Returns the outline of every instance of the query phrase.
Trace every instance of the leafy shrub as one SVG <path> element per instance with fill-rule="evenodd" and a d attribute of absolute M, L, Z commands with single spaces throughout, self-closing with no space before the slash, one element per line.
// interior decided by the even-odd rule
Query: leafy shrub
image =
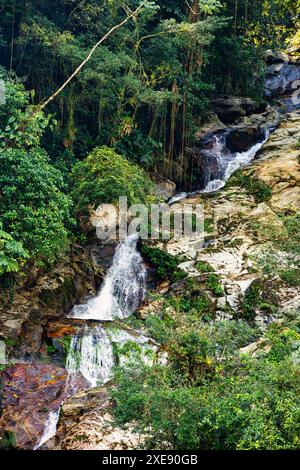
<path fill-rule="evenodd" d="M 93 150 L 91 154 L 82 162 L 77 163 L 73 170 L 73 179 L 74 183 L 73 196 L 78 211 L 85 211 L 88 206 L 96 207 L 102 203 L 117 203 L 120 196 L 127 196 L 129 204 L 142 203 L 147 202 L 152 189 L 152 182 L 143 170 L 136 165 L 128 161 L 123 157 L 117 154 L 113 149 L 106 147 L 101 147 Z"/>
<path fill-rule="evenodd" d="M 157 248 L 152 248 L 142 244 L 141 249 L 141 253 L 150 264 L 153 265 L 156 270 L 156 274 L 159 280 L 169 280 L 175 282 L 186 277 L 186 273 L 177 266 L 184 260 L 182 258 L 177 256 L 173 256 L 168 253 Z"/>
<path fill-rule="evenodd" d="M 35 147 L 39 145 L 45 129 L 49 125 L 50 118 L 46 116 L 40 111 L 33 112 L 33 107 L 31 103 L 33 96 L 31 92 L 26 91 L 23 85 L 7 79 L 7 75 L 4 70 L 0 66 L 0 79 L 5 80 L 5 103 L 0 106 L 0 149 L 8 147 L 23 148 Z"/>
<path fill-rule="evenodd" d="M 282 280 L 288 285 L 293 287 L 300 286 L 300 271 L 299 269 L 295 269 L 291 268 L 289 269 L 281 270 L 279 273 Z"/>
<path fill-rule="evenodd" d="M 270 352 L 261 352 L 257 357 L 232 355 L 234 350 L 234 334 L 230 335 L 228 351 L 224 345 L 221 355 L 219 343 L 220 333 L 214 338 L 215 331 L 209 333 L 192 331 L 180 333 L 166 347 L 170 357 L 169 364 L 165 366 L 157 365 L 151 368 L 139 364 L 126 371 L 119 369 L 116 376 L 118 386 L 112 393 L 116 403 L 114 411 L 117 424 L 135 422 L 137 430 L 146 436 L 146 446 L 151 449 L 164 446 L 177 450 L 210 449 L 226 450 L 293 449 L 299 448 L 300 415 L 299 411 L 300 403 L 298 390 L 300 386 L 299 363 L 294 358 L 295 342 L 299 341 L 299 325 L 288 328 L 281 327 L 271 328 L 268 334 L 272 348 Z M 246 327 L 244 340 L 250 339 L 253 333 Z M 235 347 L 241 347 L 238 341 Z M 224 341 L 226 335 L 221 333 Z"/>
<path fill-rule="evenodd" d="M 39 148 L 34 148 L 28 151 L 20 149 L 11 148 L 0 151 L 0 165 L 1 169 L 0 180 L 0 217 L 3 223 L 4 230 L 8 232 L 16 241 L 21 241 L 24 247 L 32 257 L 43 259 L 52 262 L 62 250 L 67 246 L 69 233 L 66 226 L 70 221 L 71 200 L 63 193 L 64 185 L 60 173 L 50 165 L 46 153 Z"/>
<path fill-rule="evenodd" d="M 271 286 L 265 281 L 259 279 L 255 279 L 248 288 L 245 293 L 243 302 L 242 307 L 242 316 L 247 320 L 254 320 L 256 314 L 256 310 L 260 310 L 268 314 L 272 314 L 274 312 L 275 306 L 277 302 L 277 298 L 273 291 Z"/>
<path fill-rule="evenodd" d="M 15 241 L 11 235 L 2 230 L 2 224 L 0 221 L 0 277 L 4 274 L 17 272 L 19 269 L 21 264 L 29 257 L 29 253 L 24 248 L 21 242 Z"/>
<path fill-rule="evenodd" d="M 206 285 L 212 292 L 216 297 L 220 297 L 224 296 L 224 292 L 222 286 L 220 282 L 219 276 L 215 273 L 212 273 L 211 275 L 210 273 L 206 281 Z"/>

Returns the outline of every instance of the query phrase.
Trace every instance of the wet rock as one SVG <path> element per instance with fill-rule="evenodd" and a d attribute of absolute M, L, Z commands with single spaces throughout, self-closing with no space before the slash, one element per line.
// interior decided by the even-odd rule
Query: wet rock
<path fill-rule="evenodd" d="M 32 276 L 27 284 L 20 282 L 16 285 L 14 294 L 12 300 L 2 301 L 0 307 L 0 322 L 1 328 L 0 337 L 15 339 L 19 337 L 22 330 L 22 325 L 29 321 L 35 324 L 40 323 L 42 326 L 47 323 L 49 317 L 60 317 L 68 312 L 73 305 L 84 300 L 85 297 L 88 293 L 94 295 L 99 284 L 98 277 L 100 274 L 96 267 L 93 267 L 88 249 L 87 251 L 75 250 L 67 257 L 63 258 L 60 263 L 47 274 L 40 275 L 36 278 Z"/>
<path fill-rule="evenodd" d="M 157 173 L 152 173 L 151 176 L 155 184 L 156 188 L 155 192 L 158 196 L 162 198 L 166 201 L 173 197 L 176 192 L 176 183 L 168 179 L 163 177 Z"/>
<path fill-rule="evenodd" d="M 223 124 L 215 113 L 210 113 L 207 117 L 205 123 L 204 121 L 200 128 L 196 133 L 196 138 L 198 141 L 204 138 L 206 135 L 221 132 L 226 130 L 226 126 Z"/>
<path fill-rule="evenodd" d="M 266 108 L 265 104 L 258 103 L 249 98 L 239 97 L 224 95 L 214 97 L 211 101 L 211 103 L 213 110 L 221 121 L 226 124 L 232 124 L 236 122 L 239 118 L 250 115 L 254 113 L 260 113 L 264 112 Z"/>
<path fill-rule="evenodd" d="M 113 424 L 112 411 L 113 404 L 109 397 L 108 388 L 100 387 L 80 393 L 65 402 L 62 409 L 62 416 L 59 423 L 54 450 L 135 450 L 141 448 L 143 438 L 129 429 L 120 429 Z"/>
<path fill-rule="evenodd" d="M 250 148 L 257 143 L 262 142 L 265 138 L 265 130 L 258 126 L 246 126 L 244 127 L 239 127 L 234 129 L 228 134 L 226 138 L 226 142 L 228 149 L 232 152 L 245 152 Z"/>
<path fill-rule="evenodd" d="M 107 269 L 111 267 L 115 253 L 116 249 L 116 243 L 108 243 L 106 244 L 98 244 L 93 246 L 91 250 L 91 253 L 94 266 L 98 268 L 103 268 Z"/>
<path fill-rule="evenodd" d="M 21 346 L 18 351 L 20 356 L 31 355 L 39 352 L 42 346 L 43 327 L 39 324 L 33 323 L 29 321 L 22 324 L 22 329 L 20 333 L 20 337 L 22 338 L 22 342 Z"/>
<path fill-rule="evenodd" d="M 33 449 L 38 442 L 44 431 L 45 424 L 49 416 L 50 412 L 57 411 L 70 392 L 67 386 L 67 380 L 68 374 L 66 370 L 50 364 L 18 364 L 13 367 L 5 370 L 3 374 L 3 383 L 2 412 L 0 420 L 0 435 L 3 442 L 7 433 L 14 437 L 15 446 L 20 449 Z M 82 389 L 87 385 L 82 378 L 77 382 L 77 387 Z"/>
<path fill-rule="evenodd" d="M 291 59 L 289 55 L 284 51 L 277 51 L 268 50 L 265 54 L 265 58 L 268 65 L 270 65 L 282 63 L 289 63 Z"/>
<path fill-rule="evenodd" d="M 54 321 L 49 323 L 46 328 L 45 330 L 45 334 L 47 338 L 54 339 L 58 339 L 64 337 L 65 335 L 70 336 L 74 334 L 76 334 L 77 330 L 81 327 L 82 322 L 71 319 L 70 320 L 58 321 Z"/>

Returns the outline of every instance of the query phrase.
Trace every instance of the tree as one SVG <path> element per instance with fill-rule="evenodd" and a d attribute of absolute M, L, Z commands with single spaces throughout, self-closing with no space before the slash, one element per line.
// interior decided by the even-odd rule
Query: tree
<path fill-rule="evenodd" d="M 46 153 L 39 145 L 45 128 L 49 120 L 41 111 L 30 121 L 31 125 L 22 131 L 19 126 L 31 115 L 31 108 L 29 104 L 30 94 L 24 90 L 22 85 L 6 80 L 6 104 L 0 107 L 1 124 L 0 129 L 1 142 L 0 147 L 0 218 L 3 230 L 8 234 L 5 240 L 4 248 L 6 253 L 11 252 L 12 258 L 11 271 L 17 271 L 16 264 L 18 259 L 27 259 L 29 254 L 33 261 L 53 262 L 61 251 L 67 246 L 69 233 L 67 226 L 71 223 L 71 199 L 64 194 L 65 184 L 59 171 L 52 166 Z M 14 247 L 16 251 L 15 256 L 13 252 Z"/>

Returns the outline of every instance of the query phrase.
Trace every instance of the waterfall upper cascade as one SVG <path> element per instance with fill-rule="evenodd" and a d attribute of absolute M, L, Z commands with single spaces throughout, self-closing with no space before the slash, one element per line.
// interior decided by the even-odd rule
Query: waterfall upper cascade
<path fill-rule="evenodd" d="M 87 319 L 106 321 L 112 321 L 118 318 L 126 318 L 139 307 L 144 297 L 146 280 L 146 270 L 141 256 L 137 249 L 138 238 L 138 234 L 134 234 L 127 237 L 124 242 L 119 245 L 114 256 L 113 263 L 107 274 L 102 287 L 97 297 L 89 300 L 86 304 L 75 306 L 70 316 L 73 318 Z"/>
<path fill-rule="evenodd" d="M 230 153 L 226 146 L 226 140 L 224 136 L 215 136 L 215 142 L 212 151 L 217 162 L 219 170 L 219 177 L 212 180 L 208 170 L 207 181 L 205 187 L 201 192 L 204 193 L 208 193 L 216 191 L 225 186 L 226 182 L 235 171 L 250 164 L 255 157 L 257 153 L 268 139 L 269 135 L 269 131 L 267 129 L 264 139 L 251 147 L 251 148 L 244 152 Z"/>
<path fill-rule="evenodd" d="M 135 335 L 128 331 L 116 328 L 104 328 L 99 325 L 94 327 L 85 327 L 84 331 L 73 337 L 71 343 L 70 351 L 67 360 L 66 366 L 71 376 L 79 371 L 84 376 L 93 387 L 103 384 L 110 380 L 113 374 L 112 369 L 117 364 L 124 365 L 129 361 L 133 360 L 135 354 L 139 354 L 144 363 L 151 364 L 151 359 L 156 348 L 149 341 L 149 339 L 141 335 Z M 135 346 L 124 353 L 119 349 L 127 343 Z"/>
<path fill-rule="evenodd" d="M 189 193 L 184 192 L 176 194 L 169 201 L 169 205 L 196 194 L 208 194 L 219 190 L 225 186 L 226 182 L 235 171 L 250 164 L 255 157 L 257 153 L 268 139 L 270 134 L 270 130 L 265 130 L 264 138 L 259 142 L 256 143 L 246 151 L 242 152 L 231 152 L 227 146 L 227 136 L 229 131 L 213 135 L 210 148 L 202 150 L 202 157 L 205 161 L 205 168 L 204 181 L 202 182 L 203 188 Z"/>

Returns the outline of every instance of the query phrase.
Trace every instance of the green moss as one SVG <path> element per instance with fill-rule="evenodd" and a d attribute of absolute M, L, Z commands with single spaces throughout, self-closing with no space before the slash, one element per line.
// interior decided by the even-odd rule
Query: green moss
<path fill-rule="evenodd" d="M 64 350 L 65 355 L 67 356 L 69 354 L 71 342 L 71 336 L 67 335 L 66 335 L 59 339 L 59 342 L 62 346 Z"/>
<path fill-rule="evenodd" d="M 206 285 L 212 292 L 216 297 L 223 297 L 224 294 L 223 289 L 221 285 L 219 276 L 217 274 L 213 273 L 211 275 L 210 273 L 205 283 Z"/>
<path fill-rule="evenodd" d="M 57 351 L 58 350 L 54 347 L 56 346 L 50 345 L 47 346 L 47 351 L 48 355 L 54 355 Z"/>
<path fill-rule="evenodd" d="M 210 264 L 206 262 L 200 261 L 198 261 L 195 266 L 198 271 L 203 274 L 208 274 L 207 278 L 205 282 L 205 286 L 212 291 L 213 294 L 217 297 L 222 297 L 224 294 L 223 289 L 221 285 L 219 276 L 214 272 L 214 270 Z"/>
<path fill-rule="evenodd" d="M 201 273 L 213 273 L 214 271 L 214 270 L 210 265 L 209 263 L 201 261 L 198 261 L 195 266 L 197 270 Z"/>
<path fill-rule="evenodd" d="M 279 271 L 279 274 L 282 280 L 288 285 L 292 287 L 300 286 L 300 269 L 296 269 L 291 268 L 287 269 L 286 269 Z"/>
<path fill-rule="evenodd" d="M 10 431 L 5 431 L 2 438 L 1 447 L 2 449 L 6 449 L 8 450 L 16 448 L 16 436 L 14 432 Z"/>
<path fill-rule="evenodd" d="M 231 177 L 227 182 L 226 187 L 239 186 L 245 189 L 247 194 L 254 196 L 256 202 L 259 203 L 267 201 L 271 198 L 272 194 L 272 189 L 262 181 L 256 178 L 249 174 L 245 174 L 242 170 L 237 170 Z"/>

